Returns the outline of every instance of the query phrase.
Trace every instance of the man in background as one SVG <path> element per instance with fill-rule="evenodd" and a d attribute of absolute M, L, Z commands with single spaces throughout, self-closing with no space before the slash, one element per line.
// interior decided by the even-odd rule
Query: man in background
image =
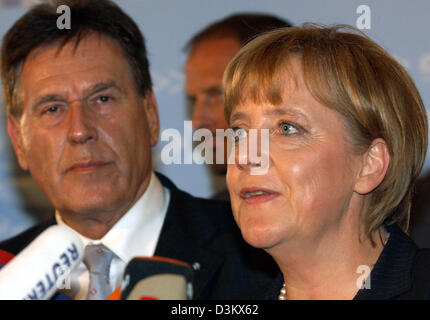
<path fill-rule="evenodd" d="M 191 38 L 185 48 L 188 55 L 185 67 L 187 101 L 192 118 L 193 130 L 204 128 L 210 130 L 215 137 L 216 129 L 227 129 L 228 125 L 224 117 L 222 82 L 223 72 L 230 61 L 242 46 L 260 34 L 280 27 L 291 27 L 290 23 L 273 15 L 244 13 L 236 14 L 215 22 L 206 27 Z M 225 143 L 221 146 L 216 144 L 215 138 L 212 142 L 213 156 L 213 164 L 210 165 L 214 188 L 216 192 L 214 199 L 228 200 L 229 196 L 225 182 L 227 149 Z M 224 152 L 224 164 L 217 164 L 215 160 L 218 152 Z"/>

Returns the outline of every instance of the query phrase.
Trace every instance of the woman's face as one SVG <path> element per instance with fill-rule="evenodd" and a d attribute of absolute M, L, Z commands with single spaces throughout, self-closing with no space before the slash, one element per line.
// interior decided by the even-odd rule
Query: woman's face
<path fill-rule="evenodd" d="M 230 117 L 230 126 L 235 129 L 269 129 L 271 133 L 269 148 L 269 167 L 266 174 L 260 175 L 251 174 L 251 168 L 256 164 L 239 164 L 236 156 L 236 164 L 228 164 L 227 180 L 234 216 L 246 241 L 256 247 L 268 249 L 291 239 L 302 240 L 316 240 L 323 234 L 338 227 L 346 213 L 350 213 L 350 201 L 354 191 L 354 186 L 361 164 L 361 156 L 352 154 L 350 145 L 347 140 L 347 131 L 341 115 L 316 101 L 305 86 L 300 64 L 297 60 L 292 62 L 292 70 L 295 75 L 295 81 L 287 76 L 282 105 L 276 106 L 269 103 L 258 104 L 248 101 L 234 107 Z"/>

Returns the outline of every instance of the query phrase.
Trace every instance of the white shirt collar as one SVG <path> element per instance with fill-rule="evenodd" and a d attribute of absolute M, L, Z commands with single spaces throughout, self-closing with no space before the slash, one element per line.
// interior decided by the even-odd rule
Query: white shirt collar
<path fill-rule="evenodd" d="M 93 240 L 78 234 L 82 240 L 85 247 L 88 244 L 103 244 L 115 253 L 119 259 L 126 263 L 136 256 L 153 256 L 155 251 L 158 240 L 167 210 L 170 198 L 170 193 L 168 189 L 163 187 L 156 175 L 152 172 L 149 184 L 143 195 L 133 206 L 108 232 L 101 240 Z M 66 225 L 57 210 L 55 216 L 58 224 L 62 225 Z"/>

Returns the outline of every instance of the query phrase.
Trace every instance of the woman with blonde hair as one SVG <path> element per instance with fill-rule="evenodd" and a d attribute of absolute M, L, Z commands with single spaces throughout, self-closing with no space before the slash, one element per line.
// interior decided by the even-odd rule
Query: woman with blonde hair
<path fill-rule="evenodd" d="M 262 248 L 270 254 L 281 270 L 278 279 L 267 291 L 267 298 L 292 299 L 419 299 L 430 298 L 430 250 L 418 248 L 407 235 L 412 191 L 423 164 L 427 148 L 427 115 L 421 98 L 412 80 L 403 67 L 378 45 L 351 27 L 345 26 L 321 27 L 306 25 L 302 27 L 279 29 L 260 36 L 241 49 L 226 69 L 224 76 L 225 115 L 230 126 L 237 134 L 237 144 L 251 142 L 247 134 L 252 129 L 269 131 L 268 169 L 265 174 L 254 174 L 252 169 L 262 165 L 254 161 L 238 159 L 243 156 L 236 147 L 234 164 L 228 164 L 227 180 L 234 216 L 245 240 L 254 247 Z"/>

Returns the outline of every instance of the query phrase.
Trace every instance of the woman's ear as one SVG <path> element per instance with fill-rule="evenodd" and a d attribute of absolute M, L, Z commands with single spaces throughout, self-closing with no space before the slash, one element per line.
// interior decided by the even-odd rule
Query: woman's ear
<path fill-rule="evenodd" d="M 20 165 L 23 170 L 28 170 L 28 165 L 26 159 L 23 145 L 20 130 L 20 125 L 19 121 L 9 114 L 7 120 L 8 128 L 7 126 L 9 136 L 11 140 L 12 144 L 13 147 L 17 156 L 18 161 Z"/>
<path fill-rule="evenodd" d="M 388 147 L 384 139 L 380 138 L 376 138 L 369 147 L 367 151 L 362 155 L 362 164 L 355 184 L 354 191 L 360 194 L 366 194 L 372 191 L 381 183 L 385 176 L 390 162 L 390 156 Z"/>

